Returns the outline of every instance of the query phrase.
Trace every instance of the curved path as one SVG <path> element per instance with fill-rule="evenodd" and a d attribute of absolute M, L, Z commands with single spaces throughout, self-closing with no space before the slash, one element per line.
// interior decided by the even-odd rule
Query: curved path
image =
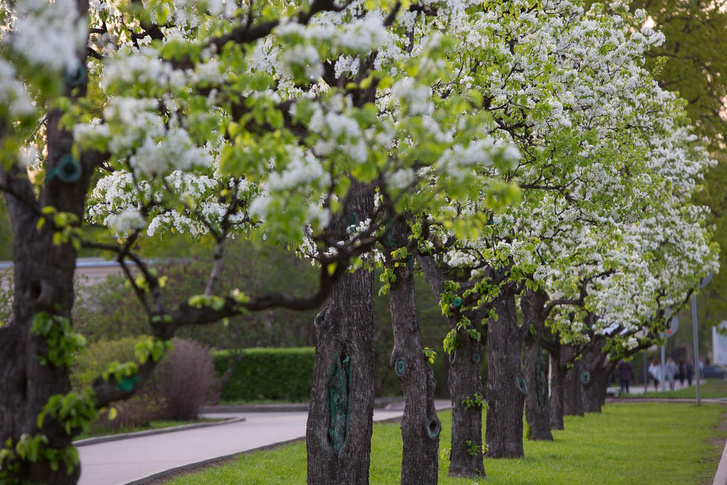
<path fill-rule="evenodd" d="M 82 469 L 79 485 L 124 485 L 132 483 L 142 483 L 166 471 L 189 466 L 259 448 L 304 437 L 306 428 L 307 412 L 274 412 L 209 414 L 208 417 L 233 417 L 244 416 L 246 420 L 215 426 L 120 440 L 78 447 Z M 378 421 L 400 417 L 403 413 L 403 407 L 399 406 L 393 409 L 375 410 L 374 420 Z M 437 401 L 437 409 L 449 408 L 449 402 Z"/>

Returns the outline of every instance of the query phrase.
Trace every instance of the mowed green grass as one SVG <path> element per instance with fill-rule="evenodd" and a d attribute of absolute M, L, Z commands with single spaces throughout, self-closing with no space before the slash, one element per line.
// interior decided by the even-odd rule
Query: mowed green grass
<path fill-rule="evenodd" d="M 566 417 L 566 430 L 554 432 L 555 442 L 525 442 L 525 458 L 517 460 L 484 460 L 487 478 L 478 480 L 454 479 L 447 477 L 447 461 L 440 460 L 440 483 L 456 485 L 544 484 L 615 484 L 711 484 L 727 434 L 722 425 L 727 418 L 727 408 L 720 405 L 704 405 L 653 403 L 616 403 L 605 406 L 602 414 L 589 414 L 584 417 Z M 304 484 L 306 476 L 305 444 L 301 442 L 271 450 L 243 455 L 230 464 L 210 468 L 201 472 L 177 477 L 165 483 L 177 485 L 284 484 Z M 399 483 L 402 441 L 398 424 L 376 424 L 374 428 L 370 483 L 390 485 Z M 444 427 L 439 449 L 450 447 L 451 412 L 439 414 Z"/>
<path fill-rule="evenodd" d="M 661 392 L 651 391 L 641 394 L 619 394 L 620 398 L 634 399 L 645 398 L 677 398 L 696 399 L 696 385 L 691 385 L 693 386 L 673 391 Z M 709 379 L 700 385 L 700 394 L 703 399 L 722 398 L 727 398 L 727 381 L 722 379 Z M 653 389 L 653 385 L 651 382 L 648 389 Z M 643 387 L 643 385 L 638 386 Z"/>

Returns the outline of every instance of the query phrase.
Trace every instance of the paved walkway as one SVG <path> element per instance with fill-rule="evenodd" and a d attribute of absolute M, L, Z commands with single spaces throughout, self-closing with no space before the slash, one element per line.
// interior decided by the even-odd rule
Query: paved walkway
<path fill-rule="evenodd" d="M 245 416 L 245 421 L 203 428 L 89 445 L 78 448 L 82 467 L 79 485 L 122 485 L 132 483 L 143 483 L 147 479 L 165 471 L 236 454 L 277 443 L 305 437 L 307 412 L 286 412 L 266 413 L 231 413 L 207 415 L 217 417 Z M 389 409 L 375 410 L 374 420 L 378 421 L 402 416 L 403 409 L 400 405 Z M 449 408 L 449 401 L 437 401 L 437 409 Z"/>
<path fill-rule="evenodd" d="M 632 384 L 630 387 L 630 394 L 635 395 L 644 394 L 644 384 Z M 681 389 L 690 387 L 685 380 L 683 384 L 680 384 L 679 380 L 675 380 L 675 390 L 679 390 Z M 654 386 L 653 381 L 650 381 L 648 387 L 648 392 L 661 392 L 662 388 L 660 384 L 657 390 Z M 610 395 L 615 391 L 620 393 L 620 386 L 609 386 L 608 390 Z M 693 382 L 692 387 L 696 394 L 696 383 Z M 706 382 L 703 378 L 700 385 L 704 386 Z M 669 386 L 667 381 L 666 390 L 668 393 L 670 390 Z"/>

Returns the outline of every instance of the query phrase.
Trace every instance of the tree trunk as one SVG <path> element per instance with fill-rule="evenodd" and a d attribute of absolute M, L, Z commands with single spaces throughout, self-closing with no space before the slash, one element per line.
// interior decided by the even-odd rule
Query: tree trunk
<path fill-rule="evenodd" d="M 524 353 L 524 359 L 526 379 L 528 391 L 525 404 L 526 416 L 528 427 L 527 439 L 538 441 L 553 441 L 550 421 L 551 413 L 548 392 L 548 384 L 546 372 L 546 360 L 542 355 L 542 349 L 537 338 L 526 338 Z"/>
<path fill-rule="evenodd" d="M 556 343 L 556 349 L 550 355 L 550 423 L 551 429 L 564 430 L 564 387 L 565 369 L 561 364 L 561 352 L 562 346 Z"/>
<path fill-rule="evenodd" d="M 390 363 L 401 384 L 405 400 L 405 408 L 401 423 L 403 446 L 401 481 L 402 485 L 419 485 L 436 484 L 438 480 L 438 453 L 441 424 L 437 417 L 434 401 L 435 384 L 433 371 L 423 353 L 424 349 L 416 311 L 414 277 L 411 258 L 398 262 L 387 255 L 387 264 L 394 272 L 397 280 L 390 284 L 390 309 L 394 338 L 394 346 Z M 408 240 L 408 227 L 404 221 L 398 219 L 394 225 L 392 235 L 395 248 L 406 247 Z"/>
<path fill-rule="evenodd" d="M 598 337 L 587 346 L 583 353 L 583 365 L 584 369 L 583 378 L 583 389 L 584 411 L 594 413 L 600 413 L 606 397 L 609 377 L 615 367 L 615 363 L 607 359 L 603 352 L 604 340 Z"/>
<path fill-rule="evenodd" d="M 70 320 L 74 297 L 73 280 L 75 269 L 76 251 L 70 243 L 54 244 L 51 223 L 36 231 L 38 216 L 28 207 L 11 195 L 5 197 L 13 230 L 14 272 L 13 318 L 6 327 L 0 328 L 0 380 L 4 388 L 0 396 L 0 415 L 2 419 L 0 442 L 5 444 L 9 438 L 16 445 L 22 434 L 33 436 L 44 434 L 48 440 L 47 448 L 62 450 L 71 446 L 71 438 L 57 421 L 47 418 L 42 429 L 37 426 L 37 418 L 52 395 L 70 393 L 69 369 L 64 365 L 42 364 L 39 357 L 44 356 L 49 348 L 46 338 L 32 331 L 34 318 L 43 312 L 51 316 Z M 81 220 L 88 182 L 87 175 L 74 184 L 65 184 L 56 180 L 48 182 L 41 195 L 40 206 L 54 206 L 60 212 L 71 212 Z M 24 480 L 41 483 L 63 484 L 76 482 L 80 472 L 78 465 L 69 476 L 64 465 L 57 471 L 53 471 L 46 459 L 40 458 L 34 462 L 21 461 L 19 474 Z M 52 167 L 70 146 L 58 133 L 57 126 L 61 113 L 51 112 L 48 117 L 49 155 Z"/>
<path fill-rule="evenodd" d="M 566 369 L 565 373 L 563 389 L 563 410 L 565 416 L 584 416 L 583 388 L 582 383 L 583 366 L 581 360 L 573 362 L 573 367 Z M 561 352 L 561 365 L 565 367 L 567 363 L 573 361 L 574 357 L 576 353 L 576 349 L 570 346 L 563 346 Z"/>
<path fill-rule="evenodd" d="M 523 409 L 525 397 L 528 391 L 526 382 L 521 369 L 521 355 L 523 339 L 522 332 L 518 325 L 515 298 L 511 296 L 495 304 L 498 320 L 490 320 L 488 324 L 487 348 L 488 352 L 488 382 L 486 399 L 488 404 L 486 431 L 487 456 L 494 458 L 516 458 L 523 457 Z"/>
<path fill-rule="evenodd" d="M 553 441 L 550 422 L 550 408 L 546 367 L 546 363 L 540 343 L 545 324 L 544 309 L 547 295 L 541 291 L 536 292 L 529 290 L 521 297 L 521 307 L 524 321 L 524 325 L 527 330 L 523 349 L 524 370 L 528 392 L 525 402 L 526 417 L 528 426 L 527 438 L 531 440 L 538 441 Z"/>
<path fill-rule="evenodd" d="M 484 398 L 479 368 L 483 353 L 483 344 L 470 338 L 466 331 L 457 330 L 458 348 L 447 357 L 450 363 L 448 384 L 452 402 L 452 436 L 450 458 L 449 475 L 453 477 L 480 477 L 485 475 L 482 448 L 482 408 L 481 403 Z"/>
<path fill-rule="evenodd" d="M 477 395 L 483 397 L 482 382 L 478 365 L 483 355 L 483 343 L 472 340 L 466 331 L 459 329 L 457 333 L 458 348 L 450 355 L 445 357 L 448 361 L 448 388 L 450 393 L 452 406 L 452 435 L 451 439 L 449 475 L 453 477 L 481 477 L 485 475 L 482 448 L 482 407 L 477 405 Z M 439 300 L 444 290 L 444 279 L 434 259 L 430 256 L 420 257 L 418 261 L 435 296 Z M 482 312 L 476 311 L 466 315 L 477 329 L 481 330 Z M 456 328 L 456 321 L 446 319 L 451 328 Z"/>
<path fill-rule="evenodd" d="M 79 224 L 82 219 L 93 166 L 83 155 L 76 165 L 81 176 L 74 180 L 48 176 L 37 198 L 24 170 L 0 166 L 0 183 L 10 187 L 16 195 L 4 194 L 13 233 L 14 279 L 12 317 L 8 324 L 0 328 L 0 432 L 0 448 L 11 440 L 13 453 L 22 435 L 32 438 L 43 435 L 48 442 L 41 446 L 35 459 L 14 454 L 0 465 L 0 481 L 19 479 L 20 483 L 46 483 L 56 485 L 75 484 L 80 476 L 80 465 L 73 466 L 72 460 L 52 462 L 49 458 L 72 448 L 71 442 L 77 430 L 67 433 L 62 423 L 48 415 L 42 427 L 38 427 L 38 417 L 51 396 L 70 393 L 69 369 L 66 365 L 40 361 L 48 354 L 49 338 L 32 329 L 36 317 L 44 313 L 50 318 L 56 319 L 50 328 L 55 328 L 59 319 L 67 319 L 70 324 L 74 293 L 73 282 L 77 252 L 70 242 L 54 243 L 54 226 L 47 222 L 41 229 L 37 228 L 41 207 L 53 207 L 58 211 L 75 215 Z M 47 133 L 46 174 L 54 173 L 63 157 L 72 153 L 73 138 L 71 133 L 60 128 L 60 119 L 64 114 L 58 110 L 51 110 L 46 117 Z M 84 82 L 72 92 L 70 86 L 65 86 L 65 95 L 73 98 L 85 96 L 87 86 Z M 83 17 L 88 9 L 87 2 L 78 0 L 78 11 Z M 85 47 L 83 55 L 79 55 L 80 62 L 85 64 Z"/>
<path fill-rule="evenodd" d="M 308 462 L 307 483 L 324 485 L 333 484 L 368 485 L 374 398 L 374 374 L 373 319 L 374 275 L 365 269 L 346 274 L 335 283 L 324 309 L 315 319 L 317 345 L 306 435 Z M 345 212 L 358 220 L 365 220 L 373 211 L 373 190 L 354 181 L 349 199 L 345 205 Z M 346 220 L 339 216 L 335 222 L 337 229 L 345 229 Z"/>

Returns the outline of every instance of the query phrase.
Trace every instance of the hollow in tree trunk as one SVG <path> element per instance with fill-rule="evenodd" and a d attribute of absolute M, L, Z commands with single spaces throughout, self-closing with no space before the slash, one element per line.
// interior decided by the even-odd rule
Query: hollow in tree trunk
<path fill-rule="evenodd" d="M 487 456 L 494 458 L 518 458 L 523 456 L 523 409 L 525 397 L 528 391 L 526 381 L 521 368 L 521 355 L 524 332 L 518 325 L 516 308 L 514 295 L 494 305 L 499 319 L 489 321 L 487 337 L 488 363 L 488 381 L 486 398 L 488 405 L 486 429 Z"/>
<path fill-rule="evenodd" d="M 374 373 L 373 322 L 374 274 L 364 269 L 346 274 L 336 282 L 323 310 L 314 320 L 317 342 L 313 381 L 310 398 L 306 437 L 308 464 L 307 483 L 319 485 L 340 484 L 361 485 L 368 484 L 374 400 Z M 373 211 L 373 192 L 370 187 L 354 181 L 345 208 L 344 215 L 333 222 L 335 228 L 345 230 L 348 219 L 365 220 Z"/>
<path fill-rule="evenodd" d="M 397 261 L 387 254 L 387 266 L 392 269 L 397 279 L 390 284 L 390 309 L 394 338 L 394 347 L 391 357 L 391 365 L 400 382 L 405 400 L 405 408 L 401 423 L 403 445 L 401 485 L 419 485 L 436 484 L 438 480 L 438 453 L 441 424 L 437 417 L 434 401 L 435 384 L 433 371 L 423 353 L 424 349 L 416 311 L 414 277 L 412 269 L 413 260 L 410 256 L 403 261 Z M 396 220 L 392 229 L 392 248 L 406 247 L 408 240 L 408 226 L 404 220 Z"/>

